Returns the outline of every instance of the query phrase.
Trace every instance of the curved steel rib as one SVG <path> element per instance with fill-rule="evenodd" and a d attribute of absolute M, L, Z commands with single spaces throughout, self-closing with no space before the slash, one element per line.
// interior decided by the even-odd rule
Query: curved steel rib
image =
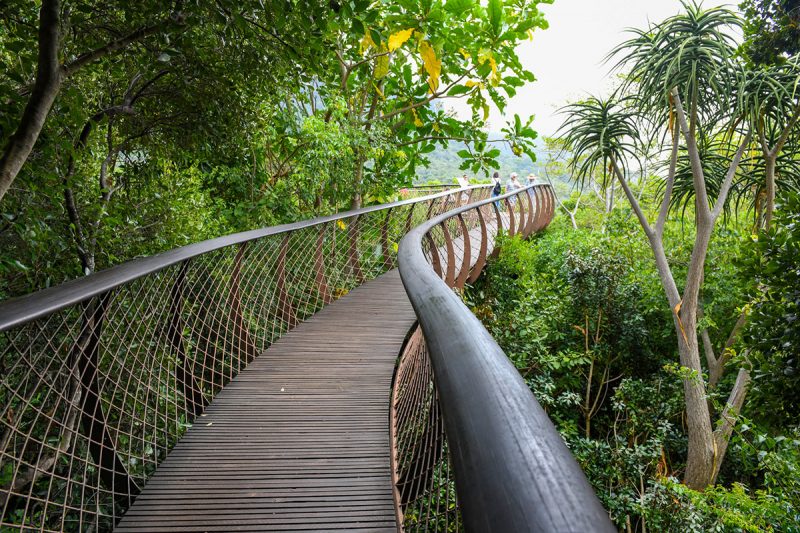
<path fill-rule="evenodd" d="M 438 237 L 442 227 L 452 221 L 471 217 L 480 221 L 489 220 L 495 201 L 506 202 L 507 212 L 496 211 L 498 224 L 488 233 L 484 226 L 476 232 L 461 232 L 465 251 L 470 238 L 480 238 L 481 257 L 496 244 L 498 234 L 524 228 L 525 207 L 536 205 L 536 213 L 532 213 L 535 231 L 544 228 L 553 217 L 553 191 L 549 185 L 534 185 L 496 199 L 486 200 L 436 216 L 410 231 L 402 240 L 398 259 L 402 280 L 424 333 L 424 340 L 415 335 L 402 356 L 393 398 L 393 437 L 400 440 L 395 444 L 398 516 L 408 529 L 459 529 L 462 524 L 467 531 L 615 531 L 614 527 L 570 451 L 512 363 L 478 319 L 462 302 L 447 267 L 432 268 L 428 254 L 449 265 L 460 260 L 449 238 L 443 248 Z M 454 498 L 440 505 L 441 494 L 449 493 L 451 487 L 441 479 L 451 467 L 438 459 L 444 445 L 449 452 L 461 516 L 453 516 Z M 446 446 L 442 438 L 402 439 L 404 435 L 438 434 L 439 412 L 444 423 Z M 409 416 L 412 389 L 420 399 L 419 415 Z M 432 368 L 432 378 L 409 377 L 412 363 L 423 373 Z M 423 349 L 429 358 L 429 367 L 419 361 Z M 475 265 L 480 269 L 484 263 L 479 257 Z M 403 480 L 414 478 L 413 487 Z"/>

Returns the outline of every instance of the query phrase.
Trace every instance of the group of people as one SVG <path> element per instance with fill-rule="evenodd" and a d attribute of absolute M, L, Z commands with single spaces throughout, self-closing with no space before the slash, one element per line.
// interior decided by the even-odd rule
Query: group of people
<path fill-rule="evenodd" d="M 517 172 L 511 172 L 507 187 L 507 192 L 511 192 L 522 188 L 523 186 L 519 180 Z M 502 192 L 502 182 L 500 177 L 500 173 L 496 171 L 493 173 L 492 180 L 493 189 L 491 194 L 494 196 L 499 196 Z M 466 173 L 456 179 L 460 187 L 469 187 L 469 180 Z M 537 177 L 532 173 L 527 176 L 527 181 L 528 185 L 532 185 L 536 183 Z"/>
<path fill-rule="evenodd" d="M 492 181 L 493 187 L 490 196 L 495 197 L 502 195 L 502 184 L 499 171 L 493 172 Z M 519 181 L 518 174 L 514 172 L 512 172 L 506 188 L 506 192 L 512 192 L 523 188 L 523 184 Z M 534 185 L 537 178 L 532 172 L 527 178 L 528 185 Z M 516 196 L 511 196 L 508 200 L 511 205 L 516 204 Z M 500 202 L 498 201 L 495 205 L 500 208 Z"/>
<path fill-rule="evenodd" d="M 503 192 L 502 180 L 499 172 L 495 171 L 492 176 L 492 185 L 491 196 L 494 197 L 500 196 Z M 520 181 L 517 172 L 512 172 L 506 187 L 506 192 L 512 192 L 523 188 L 523 185 Z M 469 186 L 469 180 L 467 174 L 463 174 L 462 176 L 457 178 L 458 185 L 463 188 Z M 531 172 L 527 177 L 527 185 L 533 185 L 537 183 L 537 177 Z M 509 197 L 509 201 L 513 206 L 516 201 L 516 196 Z M 495 204 L 501 208 L 499 201 Z"/>

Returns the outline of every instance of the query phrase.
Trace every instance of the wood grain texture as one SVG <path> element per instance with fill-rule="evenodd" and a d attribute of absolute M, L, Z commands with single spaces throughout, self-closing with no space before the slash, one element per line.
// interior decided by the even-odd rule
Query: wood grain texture
<path fill-rule="evenodd" d="M 396 270 L 390 272 L 352 291 L 295 328 L 263 353 L 220 392 L 157 470 L 114 531 L 286 531 L 343 530 L 396 531 L 391 481 L 388 421 L 391 382 L 397 356 L 415 317 Z"/>

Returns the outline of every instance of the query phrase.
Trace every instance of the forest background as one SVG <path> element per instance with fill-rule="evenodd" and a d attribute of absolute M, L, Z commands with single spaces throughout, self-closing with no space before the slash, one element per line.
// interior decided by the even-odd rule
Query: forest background
<path fill-rule="evenodd" d="M 798 186 L 798 1 L 747 0 L 737 13 L 685 3 L 683 15 L 637 32 L 623 47 L 621 87 L 616 94 L 572 103 L 561 139 L 537 139 L 533 117 L 508 116 L 506 125 L 487 125 L 490 104 L 502 110 L 518 89 L 536 78 L 520 64 L 517 46 L 548 25 L 537 6 L 546 0 L 332 2 L 207 1 L 141 2 L 134 13 L 125 2 L 18 0 L 0 6 L 0 147 L 0 299 L 27 293 L 140 256 L 220 235 L 386 201 L 416 181 L 452 182 L 456 168 L 478 179 L 497 169 L 557 181 L 562 218 L 532 245 L 509 239 L 485 280 L 465 296 L 519 368 L 573 450 L 620 529 L 642 531 L 800 531 L 800 455 L 797 315 L 800 299 L 796 258 L 800 242 Z M 464 100 L 473 114 L 461 120 L 446 105 L 452 99 Z M 726 28 L 742 26 L 744 42 L 732 42 Z M 675 54 L 675 43 L 695 46 L 696 55 Z"/>

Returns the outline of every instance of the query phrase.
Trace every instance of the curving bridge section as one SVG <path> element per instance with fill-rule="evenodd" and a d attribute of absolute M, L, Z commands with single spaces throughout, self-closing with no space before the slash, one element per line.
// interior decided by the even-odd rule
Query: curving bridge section
<path fill-rule="evenodd" d="M 133 261 L 88 277 L 0 304 L 0 529 L 34 531 L 227 531 L 239 530 L 608 531 L 614 530 L 574 459 L 520 377 L 492 338 L 459 299 L 460 288 L 476 279 L 497 247 L 499 233 L 529 235 L 547 226 L 554 213 L 553 190 L 540 184 L 490 200 L 488 186 L 459 189 L 302 222 L 227 236 Z"/>

